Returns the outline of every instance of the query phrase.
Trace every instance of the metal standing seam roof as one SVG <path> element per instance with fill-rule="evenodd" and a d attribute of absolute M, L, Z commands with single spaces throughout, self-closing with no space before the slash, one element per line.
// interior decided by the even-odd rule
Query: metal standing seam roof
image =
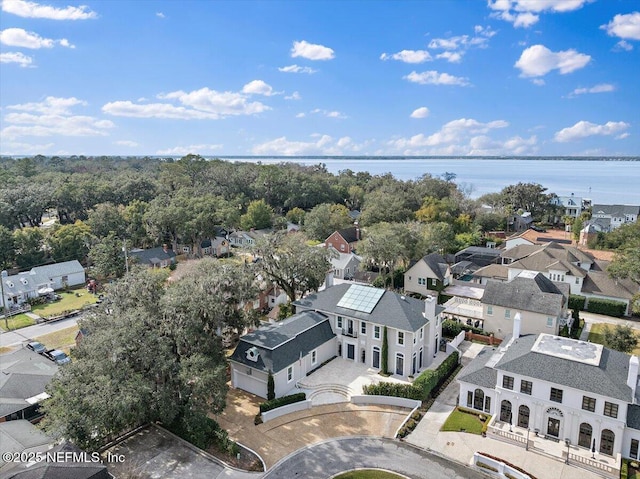
<path fill-rule="evenodd" d="M 414 332 L 428 324 L 429 319 L 424 316 L 425 305 L 424 301 L 414 298 L 403 296 L 393 292 L 385 290 L 378 302 L 370 313 L 339 307 L 338 304 L 343 296 L 352 285 L 348 284 L 339 284 L 293 302 L 297 311 L 306 310 L 311 310 L 353 318 L 382 326 L 386 326 L 403 331 Z M 442 312 L 444 308 L 436 306 L 436 314 Z"/>
<path fill-rule="evenodd" d="M 328 316 L 312 311 L 305 311 L 282 321 L 262 327 L 246 335 L 242 336 L 230 360 L 257 369 L 277 373 L 328 341 L 335 337 Z M 256 362 L 247 358 L 247 351 L 253 347 L 259 354 Z"/>

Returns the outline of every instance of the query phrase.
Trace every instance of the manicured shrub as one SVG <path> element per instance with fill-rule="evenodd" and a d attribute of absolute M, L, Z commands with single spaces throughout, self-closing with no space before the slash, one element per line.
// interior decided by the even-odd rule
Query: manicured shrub
<path fill-rule="evenodd" d="M 594 298 L 590 298 L 588 304 L 587 309 L 589 312 L 607 315 L 609 316 L 620 317 L 624 316 L 626 309 L 626 304 L 618 301 L 609 300 Z"/>
<path fill-rule="evenodd" d="M 569 298 L 568 304 L 568 308 L 573 310 L 577 310 L 581 311 L 585 309 L 586 297 L 579 295 L 570 295 Z"/>
<path fill-rule="evenodd" d="M 260 411 L 262 413 L 290 404 L 306 400 L 306 394 L 302 392 L 291 395 L 278 398 L 264 402 L 259 405 Z"/>
<path fill-rule="evenodd" d="M 442 324 L 442 336 L 452 338 L 457 336 L 463 329 L 461 323 L 455 321 L 449 320 L 445 320 Z"/>

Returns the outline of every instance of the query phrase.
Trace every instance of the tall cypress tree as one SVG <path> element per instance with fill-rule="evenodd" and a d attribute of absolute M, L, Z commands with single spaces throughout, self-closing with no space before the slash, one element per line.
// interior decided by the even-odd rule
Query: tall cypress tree
<path fill-rule="evenodd" d="M 272 373 L 270 369 L 268 374 L 267 389 L 267 400 L 270 400 L 275 399 L 275 387 L 274 378 Z"/>
<path fill-rule="evenodd" d="M 388 367 L 388 337 L 387 326 L 385 326 L 383 332 L 383 338 L 381 354 L 382 356 L 381 360 L 382 372 L 383 374 L 387 375 L 389 374 Z"/>

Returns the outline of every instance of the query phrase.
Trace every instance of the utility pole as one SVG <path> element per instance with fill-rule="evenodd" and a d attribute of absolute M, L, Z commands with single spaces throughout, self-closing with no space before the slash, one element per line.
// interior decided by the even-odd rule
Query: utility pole
<path fill-rule="evenodd" d="M 8 320 L 8 315 L 6 305 L 6 300 L 4 294 L 4 282 L 6 277 L 8 277 L 9 276 L 5 276 L 6 271 L 3 270 L 1 274 L 0 275 L 0 298 L 2 302 L 2 311 L 4 315 L 5 323 L 5 327 L 6 331 L 9 331 Z"/>

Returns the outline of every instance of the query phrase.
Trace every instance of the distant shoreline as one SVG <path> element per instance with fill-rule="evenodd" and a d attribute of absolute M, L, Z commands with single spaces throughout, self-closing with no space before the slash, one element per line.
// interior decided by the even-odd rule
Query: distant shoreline
<path fill-rule="evenodd" d="M 393 160 L 443 160 L 447 159 L 456 160 L 503 160 L 507 161 L 520 160 L 530 161 L 534 160 L 549 161 L 640 161 L 640 156 L 626 156 L 616 157 L 606 156 L 602 157 L 564 156 L 487 156 L 377 156 L 288 156 L 266 155 L 257 156 L 241 155 L 206 155 L 207 158 L 215 158 L 223 160 L 246 159 L 254 159 L 258 160 L 262 159 L 303 160 L 325 159 L 328 160 L 372 160 L 376 161 Z"/>

